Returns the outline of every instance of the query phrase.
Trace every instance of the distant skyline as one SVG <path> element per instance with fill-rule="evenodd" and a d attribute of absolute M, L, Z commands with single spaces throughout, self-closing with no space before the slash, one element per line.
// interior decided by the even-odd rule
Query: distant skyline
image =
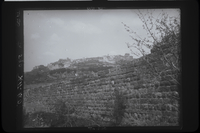
<path fill-rule="evenodd" d="M 107 55 L 123 55 L 126 53 L 130 53 L 130 51 L 127 47 L 126 42 L 133 42 L 122 24 L 122 22 L 126 24 L 139 34 L 139 35 L 143 37 L 147 34 L 142 28 L 142 23 L 135 12 L 136 10 L 127 9 L 125 10 L 119 9 L 117 10 L 36 10 L 33 11 L 29 10 L 25 10 L 24 13 L 24 69 L 25 72 L 32 70 L 34 66 L 42 65 L 46 65 L 59 60 L 68 58 L 73 59 L 96 57 Z M 164 9 L 170 15 L 178 15 L 177 9 Z M 161 9 L 157 9 L 154 11 L 156 15 L 161 12 Z"/>

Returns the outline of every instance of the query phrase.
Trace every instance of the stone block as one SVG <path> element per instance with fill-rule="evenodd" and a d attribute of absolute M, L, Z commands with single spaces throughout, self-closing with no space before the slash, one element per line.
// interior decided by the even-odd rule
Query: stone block
<path fill-rule="evenodd" d="M 136 93 L 135 96 L 136 98 L 140 98 L 140 93 Z"/>
<path fill-rule="evenodd" d="M 145 104 L 149 103 L 149 99 L 147 98 L 140 98 L 140 104 Z"/>
<path fill-rule="evenodd" d="M 161 81 L 160 84 L 160 86 L 167 86 L 171 85 L 171 82 L 167 81 Z"/>
<path fill-rule="evenodd" d="M 165 104 L 166 106 L 166 110 L 168 111 L 172 111 L 172 105 L 170 104 Z"/>
<path fill-rule="evenodd" d="M 138 90 L 141 94 L 145 94 L 146 93 L 146 89 L 145 88 L 141 88 Z"/>
<path fill-rule="evenodd" d="M 171 85 L 170 88 L 171 91 L 178 91 L 179 89 L 177 85 Z"/>
<path fill-rule="evenodd" d="M 163 98 L 163 104 L 170 104 L 171 103 L 171 99 L 167 98 Z"/>
<path fill-rule="evenodd" d="M 146 98 L 145 95 L 146 94 L 141 94 L 140 97 L 142 99 Z"/>
<path fill-rule="evenodd" d="M 153 104 L 148 104 L 148 110 L 150 111 L 155 110 L 155 105 Z"/>
<path fill-rule="evenodd" d="M 151 93 L 147 93 L 146 95 L 145 93 L 145 98 L 150 98 L 148 99 L 152 98 L 152 94 Z M 152 91 L 152 93 L 153 93 L 153 92 Z"/>
<path fill-rule="evenodd" d="M 172 95 L 175 99 L 179 99 L 179 93 L 177 91 L 173 91 L 172 94 Z"/>
<path fill-rule="evenodd" d="M 162 112 L 163 111 L 167 111 L 167 105 L 165 104 L 160 104 Z"/>
<path fill-rule="evenodd" d="M 145 87 L 146 88 L 152 87 L 151 86 L 151 84 L 149 83 L 147 83 Z"/>
<path fill-rule="evenodd" d="M 148 103 L 151 104 L 159 104 L 160 103 L 158 99 L 152 98 L 150 99 L 148 99 Z"/>
<path fill-rule="evenodd" d="M 170 91 L 170 87 L 166 86 L 161 86 L 156 89 L 158 92 L 169 92 Z"/>
<path fill-rule="evenodd" d="M 159 104 L 155 104 L 157 105 L 154 105 L 154 109 L 158 111 L 161 111 L 161 106 Z"/>
<path fill-rule="evenodd" d="M 133 98 L 132 100 L 131 98 L 131 103 L 136 104 L 134 105 L 139 104 L 139 100 L 137 98 Z"/>
<path fill-rule="evenodd" d="M 161 76 L 161 81 L 167 81 L 172 80 L 172 76 L 171 78 L 172 75 L 163 75 L 165 76 Z"/>
<path fill-rule="evenodd" d="M 149 94 L 153 93 L 154 92 L 154 88 L 152 87 L 148 87 L 150 88 L 146 88 L 146 93 Z"/>
<path fill-rule="evenodd" d="M 179 111 L 178 105 L 176 106 L 172 106 L 171 109 L 173 111 Z"/>
<path fill-rule="evenodd" d="M 160 82 L 157 82 L 154 84 L 156 88 L 160 86 Z"/>
<path fill-rule="evenodd" d="M 162 96 L 163 100 L 165 98 L 167 98 L 167 92 L 162 92 Z"/>
<path fill-rule="evenodd" d="M 177 123 L 178 125 L 179 119 L 176 117 L 168 117 L 167 121 L 169 122 L 167 123 Z"/>
<path fill-rule="evenodd" d="M 155 93 L 152 93 L 151 96 L 152 99 L 155 99 L 156 97 Z"/>
<path fill-rule="evenodd" d="M 148 110 L 148 104 L 141 104 L 140 102 L 140 109 L 143 110 Z"/>
<path fill-rule="evenodd" d="M 134 84 L 134 89 L 140 89 L 140 85 L 136 84 Z"/>
<path fill-rule="evenodd" d="M 162 93 L 160 92 L 156 92 L 153 94 L 157 97 L 155 98 L 162 98 Z"/>

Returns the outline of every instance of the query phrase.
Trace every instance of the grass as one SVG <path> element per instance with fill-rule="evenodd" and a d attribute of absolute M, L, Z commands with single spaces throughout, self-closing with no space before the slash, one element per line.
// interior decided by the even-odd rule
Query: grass
<path fill-rule="evenodd" d="M 25 113 L 25 111 L 23 111 L 24 126 L 25 128 L 44 127 L 83 127 L 96 126 L 100 126 L 102 125 L 99 119 L 95 119 L 89 116 L 85 116 L 79 112 L 77 110 L 78 107 L 76 106 L 72 106 L 69 102 L 67 103 L 64 101 L 60 99 L 58 99 L 54 104 L 55 111 L 50 113 L 50 112 L 41 111 L 37 111 L 33 113 Z M 77 117 L 80 116 L 82 117 Z"/>

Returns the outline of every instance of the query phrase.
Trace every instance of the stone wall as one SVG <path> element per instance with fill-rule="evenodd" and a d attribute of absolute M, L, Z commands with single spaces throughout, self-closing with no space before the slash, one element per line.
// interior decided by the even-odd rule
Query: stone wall
<path fill-rule="evenodd" d="M 125 99 L 125 111 L 123 117 L 123 123 L 130 125 L 132 118 L 134 122 L 132 125 L 165 125 L 163 126 L 172 125 L 179 125 L 179 88 L 177 84 L 169 77 L 174 74 L 172 71 L 166 71 L 162 72 L 161 76 L 161 80 L 155 82 L 149 70 L 152 69 L 140 58 L 133 62 L 129 65 L 123 66 L 119 68 L 110 70 L 108 74 L 104 75 L 103 77 L 82 79 L 79 80 L 75 79 L 70 83 L 65 83 L 53 84 L 48 86 L 31 89 L 26 88 L 24 92 L 25 97 L 24 100 L 24 105 L 27 112 L 32 112 L 41 110 L 46 111 L 51 111 L 50 103 L 54 103 L 55 99 L 62 99 L 73 104 L 77 106 L 77 110 L 84 114 L 90 114 L 90 116 L 102 118 L 102 120 L 107 121 L 111 121 L 111 117 L 113 113 L 114 109 L 115 101 L 115 91 L 118 90 L 122 94 Z M 150 62 L 159 70 L 163 70 L 162 62 L 157 61 L 152 58 Z M 154 53 L 147 56 L 154 56 Z"/>

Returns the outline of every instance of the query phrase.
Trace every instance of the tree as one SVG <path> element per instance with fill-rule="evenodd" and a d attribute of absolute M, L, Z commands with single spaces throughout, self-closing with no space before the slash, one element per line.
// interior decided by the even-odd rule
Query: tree
<path fill-rule="evenodd" d="M 145 63 L 147 65 L 141 65 L 141 67 L 137 67 L 137 71 L 139 75 L 142 75 L 142 84 L 150 81 L 150 82 L 155 84 L 155 87 L 158 86 L 158 82 L 162 83 L 167 81 L 169 83 L 174 85 L 179 88 L 181 86 L 180 77 L 181 71 L 180 67 L 181 62 L 180 53 L 180 47 L 181 43 L 180 36 L 180 14 L 177 16 L 173 16 L 173 17 L 168 14 L 164 12 L 160 13 L 157 18 L 155 18 L 152 11 L 147 10 L 147 12 L 145 13 L 138 10 L 137 14 L 143 25 L 142 25 L 147 34 L 147 37 L 142 37 L 140 36 L 126 24 L 122 23 L 124 25 L 125 29 L 130 35 L 133 41 L 133 44 L 126 43 L 132 54 L 139 57 L 141 56 L 141 60 L 140 64 Z M 179 101 L 180 101 L 178 92 L 174 92 L 173 94 L 170 94 L 170 103 L 177 102 L 177 104 L 171 104 L 175 110 L 179 113 L 180 108 L 179 107 Z M 144 78 L 146 73 L 150 73 L 150 79 L 149 76 L 145 82 Z M 150 55 L 147 51 L 147 49 L 151 51 Z M 134 122 L 134 118 L 132 121 L 131 118 L 129 120 Z M 163 107 L 165 106 L 163 102 Z"/>
<path fill-rule="evenodd" d="M 174 75 L 170 77 L 176 82 L 176 84 L 180 85 L 180 48 L 181 41 L 180 40 L 180 13 L 179 16 L 175 16 L 173 17 L 164 12 L 160 13 L 156 19 L 153 14 L 153 11 L 147 10 L 146 14 L 144 13 L 139 10 L 136 13 L 141 21 L 143 25 L 142 25 L 147 34 L 147 37 L 142 37 L 140 36 L 133 30 L 127 25 L 122 22 L 124 26 L 126 31 L 129 33 L 131 38 L 132 38 L 133 42 L 132 44 L 126 43 L 132 54 L 136 56 L 142 56 L 143 61 L 144 61 L 150 66 L 152 73 L 157 80 L 160 80 L 161 78 L 162 73 L 166 71 L 170 71 L 174 73 Z M 153 59 L 162 62 L 164 67 L 162 71 L 158 71 L 154 65 L 154 64 L 149 61 Z M 146 53 L 147 49 L 150 49 L 153 54 L 154 52 L 154 56 L 146 56 L 150 53 Z"/>

